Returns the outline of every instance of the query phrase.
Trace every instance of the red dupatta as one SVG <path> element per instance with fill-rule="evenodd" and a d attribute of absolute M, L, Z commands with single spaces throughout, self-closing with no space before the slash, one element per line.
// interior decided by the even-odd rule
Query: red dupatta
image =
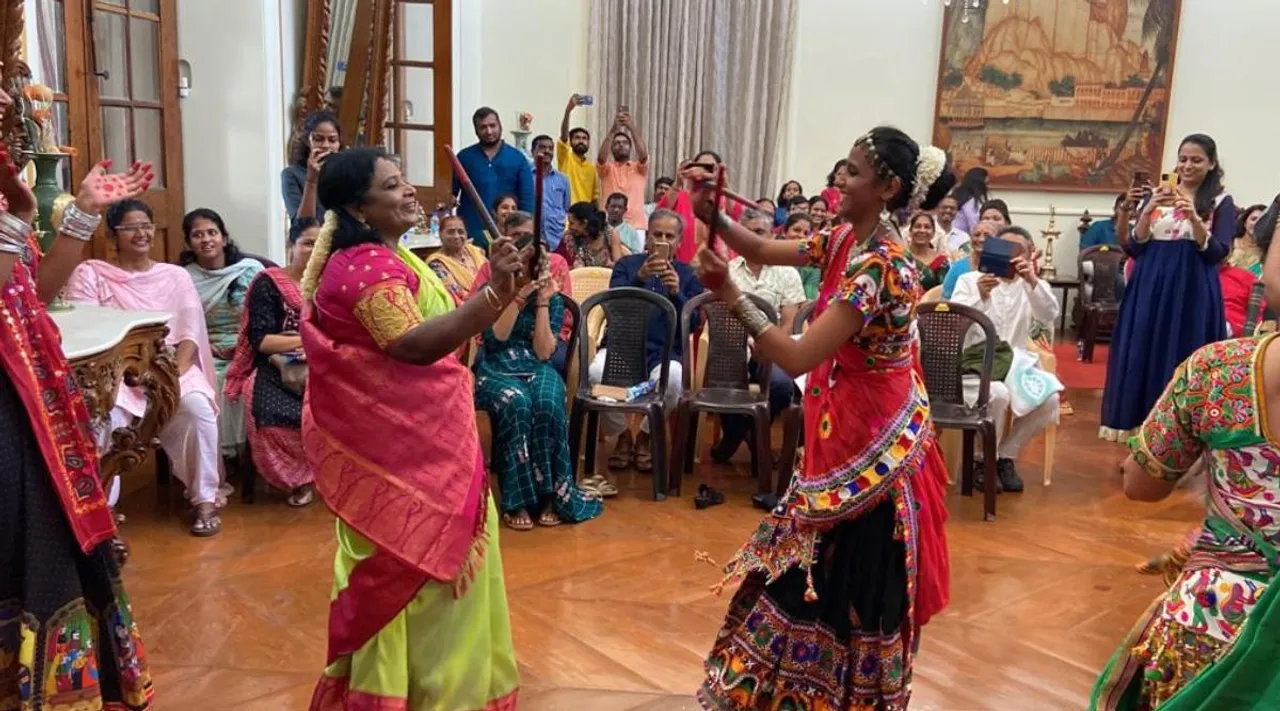
<path fill-rule="evenodd" d="M 240 328 L 233 359 L 226 372 L 224 391 L 230 401 L 238 402 L 252 386 L 252 377 L 255 372 L 256 349 L 249 339 L 250 307 L 241 310 Z M 304 300 L 301 290 L 284 269 L 277 267 L 262 270 L 254 279 L 254 283 L 259 279 L 267 278 L 271 280 L 281 295 L 286 307 L 297 313 L 302 313 Z M 252 292 L 253 282 L 248 289 Z"/>
<path fill-rule="evenodd" d="M 116 527 L 100 482 L 97 448 L 90 432 L 90 417 L 61 346 L 61 335 L 39 298 L 35 276 L 38 270 L 38 246 L 32 237 L 23 257 L 16 261 L 12 275 L 0 291 L 0 317 L 6 326 L 0 330 L 0 364 L 9 376 L 29 416 L 33 432 L 50 474 L 51 481 L 82 552 L 86 553 L 115 535 Z"/>

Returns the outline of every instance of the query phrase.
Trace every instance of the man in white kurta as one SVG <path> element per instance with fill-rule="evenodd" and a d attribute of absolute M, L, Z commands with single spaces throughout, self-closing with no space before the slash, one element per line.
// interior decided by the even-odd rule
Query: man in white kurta
<path fill-rule="evenodd" d="M 1033 319 L 1049 324 L 1058 318 L 1060 308 L 1049 284 L 1038 278 L 1030 258 L 1032 250 L 1031 237 L 1022 228 L 1009 227 L 999 236 L 1003 239 L 1017 241 L 1022 245 L 1013 260 L 1014 278 L 1001 278 L 974 270 L 960 277 L 951 301 L 981 310 L 992 322 L 999 339 L 1018 351 L 1032 350 L 1031 328 Z M 1038 433 L 1059 419 L 1059 396 L 1055 392 L 1029 412 L 1014 419 L 1007 432 L 1001 433 L 1013 397 L 1005 382 L 993 380 L 990 385 L 989 410 L 996 424 L 998 442 L 997 473 L 1004 491 L 1022 491 L 1023 483 L 1013 463 L 1023 446 Z M 966 400 L 971 406 L 976 402 L 980 378 L 970 375 L 963 380 Z M 982 331 L 975 326 L 966 337 L 966 348 L 983 341 Z"/>

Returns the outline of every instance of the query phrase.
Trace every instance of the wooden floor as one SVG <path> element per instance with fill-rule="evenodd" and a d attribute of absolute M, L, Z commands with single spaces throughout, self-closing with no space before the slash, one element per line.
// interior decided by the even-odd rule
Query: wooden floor
<path fill-rule="evenodd" d="M 997 522 L 983 523 L 980 498 L 951 497 L 952 604 L 924 630 L 912 709 L 1040 711 L 1084 708 L 1094 677 L 1136 617 L 1160 588 L 1157 580 L 1135 574 L 1133 564 L 1174 544 L 1198 518 L 1199 506 L 1185 493 L 1159 506 L 1129 503 L 1119 491 L 1119 447 L 1096 440 L 1098 397 L 1093 393 L 1071 393 L 1078 414 L 1062 420 L 1054 485 L 1040 487 L 1039 444 L 1026 451 L 1019 466 L 1028 484 L 1026 493 L 1001 495 Z M 693 709 L 703 660 L 727 602 L 708 593 L 718 571 L 693 559 L 697 548 L 724 560 L 759 520 L 747 496 L 753 488 L 744 475 L 725 468 L 710 475 L 730 492 L 728 505 L 697 512 L 687 497 L 658 503 L 647 500 L 648 479 L 622 474 L 623 495 L 609 502 L 602 518 L 582 525 L 504 534 L 501 540 L 515 641 L 522 673 L 521 709 L 592 711 Z M 226 512 L 224 533 L 209 541 L 187 536 L 180 504 L 160 505 L 151 489 L 127 497 L 125 533 L 134 553 L 124 573 L 153 671 L 158 709 L 304 710 L 323 661 L 333 547 L 333 520 L 321 504 L 295 511 L 277 497 L 262 497 L 255 506 L 234 505 Z"/>

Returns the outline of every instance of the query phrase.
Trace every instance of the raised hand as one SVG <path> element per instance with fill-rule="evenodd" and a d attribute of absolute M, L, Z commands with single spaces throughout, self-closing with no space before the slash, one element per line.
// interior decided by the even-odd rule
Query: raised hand
<path fill-rule="evenodd" d="M 713 251 L 703 246 L 697 255 L 699 280 L 705 285 L 710 284 L 718 284 L 719 286 L 712 290 L 722 301 L 733 304 L 741 293 L 728 274 L 728 266 L 724 259 Z"/>
<path fill-rule="evenodd" d="M 108 158 L 95 165 L 82 182 L 76 195 L 76 207 L 90 213 L 98 213 L 111 204 L 140 196 L 148 190 L 155 177 L 152 164 L 135 161 L 126 173 L 108 173 L 112 163 Z"/>
<path fill-rule="evenodd" d="M 685 182 L 692 205 L 694 214 L 705 223 L 709 223 L 714 218 L 716 209 L 715 200 L 715 183 L 717 179 L 717 174 L 699 165 L 689 164 L 684 170 L 680 171 L 680 177 Z M 722 165 L 719 170 L 724 170 Z"/>
<path fill-rule="evenodd" d="M 330 153 L 327 149 L 319 148 L 312 148 L 309 155 L 307 166 L 308 171 L 307 176 L 308 181 L 313 182 L 318 181 L 321 170 L 326 159 Z"/>
<path fill-rule="evenodd" d="M 514 242 L 510 237 L 502 236 L 492 244 L 490 260 L 492 275 L 490 285 L 504 304 L 514 300 L 527 283 L 524 278 L 529 257 L 532 253 L 532 246 L 526 247 L 524 251 L 517 250 Z"/>

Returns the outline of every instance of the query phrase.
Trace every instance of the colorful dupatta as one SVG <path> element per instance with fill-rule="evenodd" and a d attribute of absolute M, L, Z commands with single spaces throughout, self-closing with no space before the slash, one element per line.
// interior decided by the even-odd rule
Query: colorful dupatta
<path fill-rule="evenodd" d="M 441 251 L 430 256 L 426 261 L 427 266 L 431 267 L 443 281 L 446 288 L 457 297 L 459 301 L 466 298 L 472 291 L 476 276 L 481 267 L 487 264 L 487 258 L 484 251 L 467 241 L 463 246 L 464 250 L 476 266 L 472 269 L 461 261 L 445 254 Z"/>
<path fill-rule="evenodd" d="M 90 429 L 90 417 L 61 346 L 61 334 L 39 299 L 36 278 L 38 272 L 39 248 L 33 236 L 21 259 L 16 260 L 12 275 L 0 288 L 0 319 L 5 323 L 0 332 L 0 362 L 19 395 L 30 418 L 33 431 L 51 477 L 51 482 L 82 552 L 86 554 L 115 535 L 116 527 L 99 479 L 97 448 Z"/>

